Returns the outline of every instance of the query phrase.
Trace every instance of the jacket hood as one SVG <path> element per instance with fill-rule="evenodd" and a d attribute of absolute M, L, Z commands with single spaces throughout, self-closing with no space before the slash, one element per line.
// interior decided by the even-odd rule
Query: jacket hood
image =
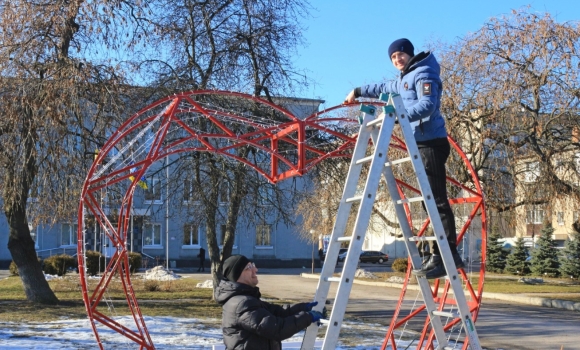
<path fill-rule="evenodd" d="M 226 280 L 221 280 L 216 290 L 215 297 L 218 304 L 223 305 L 231 298 L 238 295 L 246 295 L 251 296 L 256 298 L 260 298 L 261 294 L 258 287 L 252 287 L 248 285 L 241 283 L 233 282 Z"/>
<path fill-rule="evenodd" d="M 440 66 L 435 57 L 430 51 L 424 51 L 416 55 L 411 58 L 401 73 L 401 79 L 405 75 L 419 68 L 430 68 L 434 70 L 439 76 L 440 72 Z"/>

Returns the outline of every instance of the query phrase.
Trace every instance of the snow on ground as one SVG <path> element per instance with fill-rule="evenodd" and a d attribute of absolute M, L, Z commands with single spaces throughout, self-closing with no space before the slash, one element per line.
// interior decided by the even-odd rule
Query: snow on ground
<path fill-rule="evenodd" d="M 99 349 L 88 319 L 75 320 L 64 318 L 50 322 L 30 322 L 24 323 L 0 322 L 0 350 L 6 350 L 80 350 Z M 222 333 L 219 319 L 208 319 L 165 317 L 143 317 L 156 350 L 182 350 L 223 349 Z M 387 330 L 383 325 L 358 322 L 343 322 L 337 350 L 379 350 Z M 109 350 L 139 349 L 137 345 L 109 328 L 97 323 L 97 327 L 103 348 Z M 165 281 L 178 279 L 182 277 L 161 266 L 145 271 L 144 279 Z M 283 342 L 283 350 L 298 349 L 305 332 L 301 332 Z M 112 317 L 117 322 L 131 329 L 136 330 L 132 316 Z M 371 273 L 361 269 L 357 271 L 357 277 L 377 278 Z M 206 280 L 196 287 L 212 288 L 213 280 Z M 397 340 L 398 348 L 409 346 L 410 341 Z M 417 334 L 406 334 L 407 339 L 417 338 Z M 45 275 L 48 280 L 62 277 L 49 275 Z M 320 349 L 319 345 L 314 349 Z"/>
<path fill-rule="evenodd" d="M 5 350 L 41 349 L 46 350 L 85 350 L 98 348 L 93 332 L 88 319 L 76 320 L 66 319 L 49 322 L 30 322 L 25 324 L 6 322 L 0 322 L 0 349 Z M 155 347 L 159 350 L 212 349 L 214 345 L 223 345 L 219 319 L 207 319 L 164 317 L 145 317 L 145 321 Z M 344 322 L 341 334 L 345 334 L 348 338 L 336 349 L 349 350 L 372 350 L 379 349 L 385 335 L 385 327 L 377 324 Z M 138 349 L 137 345 L 108 328 L 98 324 L 97 326 L 104 349 L 115 350 Z M 128 316 L 115 317 L 116 321 L 134 330 L 134 325 L 132 317 Z M 303 336 L 303 331 L 284 342 L 300 343 Z"/>

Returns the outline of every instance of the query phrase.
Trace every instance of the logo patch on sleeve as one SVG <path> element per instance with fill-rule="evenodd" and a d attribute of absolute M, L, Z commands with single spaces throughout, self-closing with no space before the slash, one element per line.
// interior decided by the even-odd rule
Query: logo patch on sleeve
<path fill-rule="evenodd" d="M 431 87 L 431 83 L 423 83 L 423 94 L 424 96 L 428 96 L 431 95 L 432 88 Z"/>

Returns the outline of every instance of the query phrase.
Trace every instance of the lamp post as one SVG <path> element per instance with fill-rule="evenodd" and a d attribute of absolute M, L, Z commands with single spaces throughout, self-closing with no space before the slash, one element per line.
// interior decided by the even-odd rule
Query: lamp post
<path fill-rule="evenodd" d="M 310 230 L 311 237 L 313 241 L 312 242 L 312 262 L 311 273 L 314 274 L 314 241 L 314 236 L 315 232 L 314 230 Z"/>

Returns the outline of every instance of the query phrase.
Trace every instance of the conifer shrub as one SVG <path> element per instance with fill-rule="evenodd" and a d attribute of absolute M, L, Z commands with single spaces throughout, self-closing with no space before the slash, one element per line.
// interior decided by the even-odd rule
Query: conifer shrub
<path fill-rule="evenodd" d="M 129 252 L 128 255 L 129 259 L 130 271 L 131 274 L 135 273 L 140 267 L 141 269 L 142 261 L 142 256 L 140 253 L 134 252 Z"/>
<path fill-rule="evenodd" d="M 498 233 L 493 232 L 488 236 L 487 247 L 487 252 L 486 271 L 490 272 L 501 273 L 504 271 L 506 264 L 506 260 L 509 253 L 510 252 L 504 249 L 502 243 L 498 241 L 501 237 Z"/>
<path fill-rule="evenodd" d="M 44 273 L 54 275 L 63 276 L 67 273 L 69 268 L 76 268 L 77 266 L 76 260 L 72 256 L 65 254 L 59 254 L 61 255 L 56 255 L 48 257 L 44 261 L 43 269 Z"/>
<path fill-rule="evenodd" d="M 553 237 L 554 228 L 552 227 L 551 223 L 546 221 L 542 229 L 539 237 L 536 243 L 536 247 L 532 252 L 532 257 L 530 263 L 530 268 L 533 274 L 538 276 L 557 277 L 560 275 L 559 268 L 558 251 L 555 246 L 555 243 L 552 237 Z"/>
<path fill-rule="evenodd" d="M 573 226 L 575 232 L 571 235 L 570 239 L 566 241 L 565 245 L 561 252 L 560 265 L 559 270 L 562 276 L 562 277 L 580 279 L 580 222 L 575 222 Z"/>
<path fill-rule="evenodd" d="M 392 267 L 391 267 L 393 271 L 398 272 L 406 272 L 408 267 L 408 258 L 398 258 L 393 261 Z"/>
<path fill-rule="evenodd" d="M 9 266 L 9 271 L 11 276 L 17 276 L 19 275 L 18 270 L 18 268 L 14 261 L 12 261 Z"/>
<path fill-rule="evenodd" d="M 106 266 L 105 261 L 105 257 L 102 253 L 95 251 L 90 250 L 85 253 L 86 260 L 85 258 L 86 271 L 89 276 L 94 276 L 101 272 L 104 272 Z"/>
<path fill-rule="evenodd" d="M 505 271 L 512 274 L 517 275 L 527 275 L 530 273 L 529 264 L 527 260 L 528 254 L 524 244 L 524 241 L 522 237 L 518 237 L 513 248 L 511 252 L 507 257 L 506 262 Z"/>

